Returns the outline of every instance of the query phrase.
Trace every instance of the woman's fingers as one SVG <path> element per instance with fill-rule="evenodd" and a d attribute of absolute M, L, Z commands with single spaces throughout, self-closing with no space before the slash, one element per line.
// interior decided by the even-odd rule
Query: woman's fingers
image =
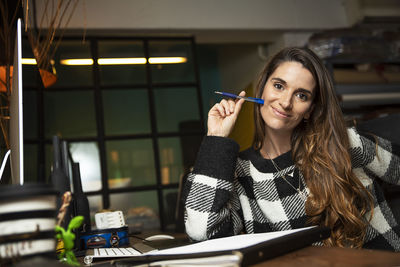
<path fill-rule="evenodd" d="M 220 103 L 224 108 L 226 116 L 227 115 L 229 115 L 234 112 L 234 108 L 233 108 L 235 103 L 234 102 L 233 100 L 229 99 L 230 100 L 223 99 L 223 101 L 222 99 Z"/>
<path fill-rule="evenodd" d="M 226 100 L 224 99 L 220 101 L 222 102 L 216 104 L 215 107 L 219 112 L 222 117 L 228 116 L 232 114 L 234 111 L 235 102 L 231 100 Z"/>
<path fill-rule="evenodd" d="M 218 103 L 213 106 L 210 110 L 208 116 L 208 121 L 207 125 L 208 129 L 207 135 L 227 137 L 232 130 L 235 124 L 242 105 L 245 99 L 236 100 L 238 99 L 223 99 Z M 240 95 L 243 96 L 245 95 L 245 92 L 241 92 Z"/>
<path fill-rule="evenodd" d="M 220 116 L 224 117 L 225 115 L 225 111 L 223 107 L 220 103 L 217 103 L 215 106 L 220 115 Z"/>
<path fill-rule="evenodd" d="M 239 99 L 236 103 L 235 108 L 234 106 L 234 111 L 235 113 L 239 113 L 243 104 L 246 101 L 243 99 Z M 243 96 L 243 98 L 246 94 L 246 92 L 245 91 L 241 91 L 239 95 L 239 96 Z"/>
<path fill-rule="evenodd" d="M 236 105 L 235 101 L 232 99 L 231 99 L 228 101 L 229 105 L 229 109 L 230 113 L 234 113 L 235 109 L 235 105 Z"/>
<path fill-rule="evenodd" d="M 218 103 L 214 105 L 214 107 L 209 111 L 211 112 L 218 111 L 219 115 L 224 118 L 232 114 L 236 114 L 240 112 L 242 104 L 244 103 L 244 99 L 235 100 L 233 99 L 223 99 Z M 239 95 L 244 97 L 246 93 L 243 90 Z"/>

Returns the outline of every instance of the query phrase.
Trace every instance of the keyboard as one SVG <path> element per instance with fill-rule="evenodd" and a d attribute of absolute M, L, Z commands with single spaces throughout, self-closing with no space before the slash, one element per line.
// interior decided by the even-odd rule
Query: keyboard
<path fill-rule="evenodd" d="M 126 247 L 128 248 L 97 248 L 90 250 L 89 249 L 84 258 L 84 263 L 86 264 L 90 264 L 92 263 L 94 259 L 102 259 L 124 257 L 132 257 L 141 255 L 142 253 L 135 249 L 131 247 Z"/>

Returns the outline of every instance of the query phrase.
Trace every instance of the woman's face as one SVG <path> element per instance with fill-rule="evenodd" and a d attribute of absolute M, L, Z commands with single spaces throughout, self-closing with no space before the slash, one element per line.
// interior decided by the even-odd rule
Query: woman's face
<path fill-rule="evenodd" d="M 263 91 L 262 98 L 264 101 L 264 105 L 260 108 L 261 114 L 266 126 L 266 131 L 278 131 L 292 134 L 291 133 L 296 126 L 304 119 L 302 118 L 308 119 L 313 107 L 314 92 L 316 83 L 310 71 L 303 67 L 301 63 L 295 62 L 283 62 L 278 67 L 271 75 L 267 81 Z"/>

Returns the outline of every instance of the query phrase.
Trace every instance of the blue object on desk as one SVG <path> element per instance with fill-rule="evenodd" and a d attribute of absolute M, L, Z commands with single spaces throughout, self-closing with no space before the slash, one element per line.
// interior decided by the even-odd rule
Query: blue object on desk
<path fill-rule="evenodd" d="M 243 100 L 248 101 L 264 105 L 264 100 L 259 98 L 247 97 L 237 95 L 225 92 L 223 92 L 215 91 L 216 94 L 220 94 L 224 96 L 231 97 L 229 98 L 241 99 L 245 99 Z"/>
<path fill-rule="evenodd" d="M 98 230 L 94 230 L 89 232 L 85 234 L 80 237 L 81 244 L 83 249 L 88 250 L 86 249 L 100 248 L 121 247 L 119 246 L 129 245 L 128 227 L 126 226 L 119 228 L 114 228 Z"/>

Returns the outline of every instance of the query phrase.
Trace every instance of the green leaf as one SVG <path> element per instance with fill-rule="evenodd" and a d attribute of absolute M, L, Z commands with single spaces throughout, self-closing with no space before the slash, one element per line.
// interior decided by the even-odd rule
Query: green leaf
<path fill-rule="evenodd" d="M 84 219 L 84 217 L 82 216 L 77 216 L 73 218 L 72 218 L 68 226 L 68 228 L 69 230 L 78 228 L 79 227 L 80 227 Z"/>
<path fill-rule="evenodd" d="M 61 233 L 65 233 L 65 229 L 63 227 L 56 225 L 55 228 L 55 232 Z"/>

